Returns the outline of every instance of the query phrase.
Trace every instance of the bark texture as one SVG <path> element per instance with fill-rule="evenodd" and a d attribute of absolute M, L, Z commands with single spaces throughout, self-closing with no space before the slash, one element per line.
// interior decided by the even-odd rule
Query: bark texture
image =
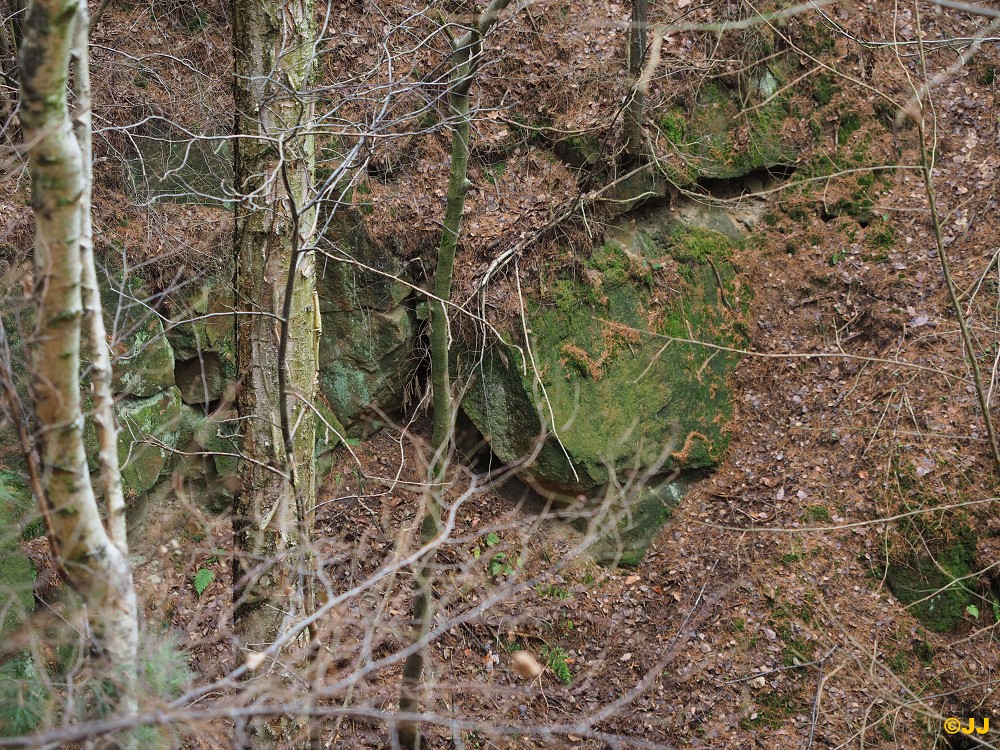
<path fill-rule="evenodd" d="M 643 122 L 645 106 L 645 88 L 641 81 L 642 71 L 647 43 L 648 9 L 648 0 L 632 0 L 628 53 L 630 97 L 626 107 L 624 128 L 625 132 L 625 153 L 632 161 L 640 161 L 644 153 L 643 138 Z"/>
<path fill-rule="evenodd" d="M 317 372 L 315 270 L 313 253 L 305 251 L 314 227 L 313 211 L 301 211 L 309 193 L 313 166 L 313 142 L 308 132 L 313 106 L 302 94 L 311 76 L 313 27 L 311 0 L 237 0 L 233 3 L 236 114 L 234 151 L 239 198 L 236 208 L 236 294 L 240 310 L 256 314 L 236 316 L 237 363 L 242 381 L 237 400 L 246 456 L 255 460 L 244 464 L 242 486 L 236 500 L 234 522 L 239 552 L 236 562 L 236 626 L 245 648 L 258 652 L 273 644 L 289 623 L 302 617 L 311 607 L 307 574 L 310 521 L 315 496 L 314 425 L 313 409 Z"/>
<path fill-rule="evenodd" d="M 81 329 L 84 316 L 82 288 L 86 280 L 94 281 L 93 257 L 89 242 L 89 112 L 82 110 L 78 128 L 85 135 L 86 151 L 82 150 L 70 117 L 66 90 L 75 27 L 78 59 L 77 75 L 86 80 L 86 12 L 77 0 L 35 0 L 29 7 L 19 59 L 21 78 L 21 118 L 32 180 L 32 203 L 36 223 L 34 260 L 38 314 L 31 368 L 35 413 L 41 440 L 42 505 L 52 546 L 70 583 L 86 601 L 98 671 L 118 685 L 118 712 L 129 716 L 137 710 L 133 691 L 138 640 L 136 596 L 127 557 L 123 514 L 111 513 L 110 529 L 121 528 L 121 539 L 109 534 L 102 521 L 90 475 L 83 443 L 84 417 L 81 406 L 80 353 Z M 102 439 L 100 463 L 107 468 L 117 466 L 117 444 Z M 106 337 L 93 335 L 96 357 L 110 370 Z M 119 473 L 105 474 L 106 495 L 121 494 Z M 88 298 L 92 309 L 88 323 L 101 319 L 99 303 Z M 100 372 L 93 383 L 97 391 L 102 390 Z"/>

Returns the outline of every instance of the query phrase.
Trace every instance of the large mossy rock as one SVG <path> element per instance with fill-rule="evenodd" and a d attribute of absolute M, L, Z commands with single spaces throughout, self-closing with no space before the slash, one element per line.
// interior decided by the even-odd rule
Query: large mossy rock
<path fill-rule="evenodd" d="M 181 427 L 181 399 L 179 390 L 174 387 L 145 399 L 125 399 L 118 403 L 117 411 L 120 427 L 118 446 L 123 485 L 128 499 L 149 491 L 172 467 Z M 88 455 L 96 457 L 96 437 L 93 426 L 88 426 Z"/>
<path fill-rule="evenodd" d="M 166 334 L 162 319 L 147 300 L 149 295 L 138 279 L 126 276 L 120 272 L 110 272 L 110 279 L 105 276 L 99 278 L 100 293 L 105 326 L 109 338 L 113 372 L 112 391 L 117 396 L 147 398 L 174 386 L 174 352 Z M 81 338 L 81 357 L 85 364 L 90 361 L 90 346 L 84 332 Z"/>
<path fill-rule="evenodd" d="M 180 452 L 172 470 L 178 480 L 175 484 L 181 491 L 213 513 L 218 513 L 228 509 L 240 486 L 240 442 L 236 427 L 238 423 L 234 410 L 222 410 L 208 414 L 202 409 L 181 403 L 180 408 L 180 425 L 177 443 Z"/>
<path fill-rule="evenodd" d="M 176 383 L 186 404 L 207 404 L 229 396 L 229 389 L 236 379 L 234 310 L 232 283 L 219 280 L 208 280 L 200 284 L 172 294 L 169 304 L 171 323 L 166 335 L 172 346 L 176 362 L 175 373 Z"/>
<path fill-rule="evenodd" d="M 418 323 L 410 295 L 411 287 L 397 279 L 406 279 L 402 264 L 393 252 L 374 243 L 367 234 L 360 217 L 338 223 L 337 241 L 329 256 L 320 262 L 317 283 L 322 319 L 320 346 L 320 389 L 330 408 L 344 425 L 351 427 L 366 419 L 376 410 L 391 412 L 401 407 L 405 387 L 418 365 L 413 350 L 418 336 Z"/>
<path fill-rule="evenodd" d="M 720 82 L 705 83 L 686 109 L 654 112 L 652 117 L 685 164 L 685 174 L 670 174 L 671 179 L 682 184 L 702 179 L 730 179 L 744 176 L 757 170 L 795 163 L 798 151 L 793 139 L 784 133 L 784 123 L 791 115 L 786 98 L 771 95 L 774 76 L 766 69 L 757 73 L 749 96 L 743 96 Z"/>
<path fill-rule="evenodd" d="M 159 317 L 148 310 L 137 310 L 135 304 L 111 292 L 108 296 L 111 300 L 120 299 L 125 307 L 119 308 L 125 313 L 118 316 L 119 327 L 115 334 L 112 348 L 114 378 L 112 387 L 115 394 L 146 398 L 174 386 L 174 354 Z M 116 308 L 105 303 L 106 318 L 113 316 Z"/>
<path fill-rule="evenodd" d="M 729 258 L 730 240 L 716 233 L 653 222 L 621 230 L 616 238 L 595 251 L 578 275 L 558 275 L 550 281 L 546 298 L 530 306 L 528 317 L 534 366 L 515 347 L 493 344 L 484 352 L 471 346 L 459 355 L 459 371 L 472 382 L 461 407 L 486 438 L 495 454 L 506 463 L 528 460 L 527 472 L 540 484 L 556 492 L 575 495 L 594 491 L 615 476 L 709 467 L 719 460 L 728 443 L 726 426 L 732 413 L 726 379 L 738 360 L 735 353 L 678 339 L 728 345 L 740 340 L 741 312 Z"/>

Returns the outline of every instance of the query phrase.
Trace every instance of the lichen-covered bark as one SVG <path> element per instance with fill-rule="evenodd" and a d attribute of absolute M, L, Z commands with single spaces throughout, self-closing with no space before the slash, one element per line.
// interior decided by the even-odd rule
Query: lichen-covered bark
<path fill-rule="evenodd" d="M 235 153 L 238 200 L 236 211 L 236 304 L 241 311 L 257 314 L 237 316 L 236 353 L 241 384 L 237 399 L 246 455 L 254 462 L 244 462 L 242 486 L 235 503 L 234 525 L 239 549 L 236 565 L 236 625 L 245 647 L 258 652 L 275 642 L 284 627 L 310 609 L 309 595 L 299 573 L 305 564 L 315 486 L 313 403 L 317 365 L 314 255 L 305 251 L 313 226 L 312 212 L 300 213 L 310 189 L 314 145 L 308 131 L 313 105 L 302 95 L 312 71 L 312 0 L 234 0 L 234 30 L 236 126 Z"/>
<path fill-rule="evenodd" d="M 35 0 L 29 7 L 19 61 L 21 76 L 21 118 L 32 180 L 32 203 L 36 222 L 34 260 L 38 314 L 31 369 L 33 398 L 41 444 L 43 498 L 39 499 L 49 527 L 50 540 L 70 583 L 86 601 L 96 654 L 103 656 L 103 675 L 118 680 L 120 713 L 129 714 L 136 711 L 132 685 L 136 670 L 137 604 L 125 548 L 114 543 L 102 524 L 84 450 L 84 424 L 80 388 L 80 343 L 83 314 L 81 287 L 83 272 L 81 238 L 89 223 L 89 193 L 84 158 L 69 115 L 66 90 L 75 18 L 81 10 L 78 0 Z M 120 477 L 107 477 L 108 482 L 120 481 Z"/>

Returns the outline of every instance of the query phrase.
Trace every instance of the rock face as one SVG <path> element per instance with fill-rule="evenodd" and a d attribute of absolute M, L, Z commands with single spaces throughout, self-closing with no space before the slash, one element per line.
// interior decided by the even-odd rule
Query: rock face
<path fill-rule="evenodd" d="M 405 387 L 415 371 L 418 361 L 413 355 L 418 333 L 418 323 L 410 295 L 411 287 L 392 278 L 405 278 L 402 265 L 392 253 L 376 245 L 368 236 L 358 219 L 353 225 L 341 228 L 335 235 L 344 238 L 330 252 L 344 261 L 327 258 L 320 262 L 317 283 L 323 327 L 320 343 L 320 389 L 330 408 L 344 425 L 351 428 L 369 420 L 378 421 L 372 415 L 375 409 L 390 413 L 401 406 Z"/>
<path fill-rule="evenodd" d="M 235 413 L 228 409 L 206 414 L 202 408 L 180 404 L 180 426 L 177 444 L 180 451 L 173 468 L 177 480 L 176 485 L 182 494 L 214 513 L 223 512 L 231 503 L 240 484 L 239 459 L 240 444 L 236 429 Z"/>
<path fill-rule="evenodd" d="M 783 125 L 789 114 L 782 97 L 770 99 L 762 93 L 773 76 L 764 70 L 760 76 L 755 99 L 756 107 L 745 111 L 739 94 L 718 82 L 709 83 L 701 88 L 695 101 L 685 110 L 679 109 L 657 115 L 659 126 L 678 153 L 684 156 L 688 174 L 672 176 L 680 182 L 692 182 L 698 179 L 729 179 L 744 176 L 756 170 L 794 163 L 797 153 L 792 140 L 783 134 Z"/>
<path fill-rule="evenodd" d="M 518 340 L 481 349 L 466 345 L 457 361 L 462 376 L 472 382 L 461 405 L 464 412 L 486 438 L 494 454 L 506 463 L 523 462 L 530 483 L 571 503 L 583 501 L 603 525 L 584 530 L 597 536 L 590 553 L 601 563 L 637 564 L 682 494 L 685 484 L 672 473 L 710 468 L 719 461 L 728 443 L 726 428 L 732 412 L 726 380 L 738 361 L 737 355 L 719 347 L 739 345 L 742 338 L 742 312 L 745 308 L 730 261 L 731 239 L 719 233 L 656 219 L 620 227 L 575 273 L 555 273 L 541 299 L 527 310 L 530 341 Z"/>
<path fill-rule="evenodd" d="M 143 398 L 151 396 L 174 385 L 174 357 L 172 349 L 165 335 L 161 321 L 154 315 L 148 314 L 144 320 L 137 320 L 123 331 L 124 337 L 119 339 L 115 347 L 113 366 L 114 377 L 112 387 L 115 395 L 125 395 Z"/>
<path fill-rule="evenodd" d="M 668 471 L 710 467 L 721 457 L 728 440 L 725 430 L 731 411 L 725 380 L 737 361 L 735 354 L 707 346 L 671 341 L 671 337 L 728 345 L 738 338 L 740 325 L 733 270 L 728 261 L 729 241 L 720 234 L 662 223 L 649 223 L 620 231 L 615 239 L 595 251 L 578 277 L 558 276 L 550 283 L 549 298 L 528 310 L 533 366 L 524 347 L 493 345 L 483 353 L 471 348 L 462 354 L 460 364 L 464 377 L 475 377 L 461 407 L 488 440 L 494 453 L 506 463 L 529 459 L 528 471 L 537 484 L 567 495 L 590 494 L 613 479 L 636 473 L 654 475 Z M 543 424 L 555 427 L 543 435 Z"/>
<path fill-rule="evenodd" d="M 141 286 L 117 274 L 109 285 L 102 282 L 100 291 L 106 329 L 110 337 L 113 374 L 112 390 L 115 395 L 145 398 L 174 386 L 174 353 L 168 340 L 160 317 L 145 301 L 147 293 Z M 84 334 L 81 347 L 81 356 L 86 362 L 89 357 L 89 348 Z"/>
<path fill-rule="evenodd" d="M 145 399 L 126 399 L 118 404 L 118 417 L 120 426 L 119 443 L 119 460 L 122 467 L 122 479 L 127 496 L 133 496 L 149 491 L 172 466 L 180 428 L 180 415 L 181 400 L 179 390 L 174 387 Z"/>
<path fill-rule="evenodd" d="M 176 360 L 175 379 L 185 404 L 205 405 L 223 398 L 236 378 L 234 325 L 232 316 L 233 304 L 231 284 L 223 281 L 207 281 L 195 289 L 177 294 L 171 301 L 171 325 L 167 333 Z"/>

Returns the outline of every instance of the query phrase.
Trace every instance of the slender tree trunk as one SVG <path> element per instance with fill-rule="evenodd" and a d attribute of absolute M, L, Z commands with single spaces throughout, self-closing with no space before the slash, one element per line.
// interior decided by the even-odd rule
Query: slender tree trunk
<path fill-rule="evenodd" d="M 629 33 L 628 70 L 630 92 L 625 114 L 625 153 L 634 162 L 640 161 L 644 155 L 643 132 L 643 125 L 645 105 L 645 90 L 639 83 L 642 71 L 647 43 L 648 9 L 648 0 L 632 0 L 631 24 Z"/>
<path fill-rule="evenodd" d="M 38 303 L 37 334 L 31 365 L 34 409 L 41 439 L 42 511 L 47 521 L 50 539 L 67 577 L 86 603 L 99 675 L 115 683 L 120 716 L 136 712 L 134 685 L 138 639 L 137 602 L 128 561 L 123 519 L 111 508 L 110 533 L 104 527 L 91 481 L 83 441 L 84 417 L 81 406 L 80 357 L 81 323 L 87 316 L 95 346 L 94 359 L 107 367 L 110 362 L 106 338 L 94 334 L 101 317 L 99 304 L 88 291 L 88 313 L 83 312 L 82 287 L 95 278 L 90 240 L 89 101 L 80 110 L 77 130 L 85 140 L 83 151 L 69 116 L 66 87 L 76 21 L 77 84 L 89 91 L 86 63 L 86 10 L 78 0 L 35 0 L 30 4 L 19 60 L 21 76 L 21 117 L 32 180 L 32 202 L 36 221 L 34 261 Z M 104 423 L 100 454 L 106 496 L 121 495 L 112 414 L 109 443 Z M 102 374 L 99 365 L 94 380 L 96 402 L 109 394 L 110 370 Z"/>
<path fill-rule="evenodd" d="M 450 340 L 449 310 L 455 257 L 468 188 L 469 142 L 470 137 L 469 94 L 482 55 L 482 39 L 497 21 L 511 0 L 494 0 L 476 21 L 477 25 L 460 39 L 452 39 L 452 66 L 449 89 L 450 118 L 454 121 L 448 194 L 442 234 L 439 246 L 432 299 L 430 303 L 432 385 L 434 417 L 432 439 L 433 456 L 429 466 L 429 483 L 424 495 L 425 515 L 421 530 L 421 541 L 425 544 L 437 536 L 440 523 L 443 490 L 441 482 L 451 451 L 453 404 L 451 392 L 449 352 Z M 437 548 L 432 548 L 418 563 L 415 579 L 413 642 L 419 644 L 425 639 L 433 624 L 433 571 Z M 402 676 L 399 707 L 402 713 L 416 713 L 419 709 L 419 690 L 426 658 L 426 645 L 421 645 L 405 661 Z M 402 720 L 398 726 L 399 741 L 404 750 L 416 750 L 422 744 L 417 722 Z"/>
<path fill-rule="evenodd" d="M 126 510 L 120 472 L 118 449 L 118 432 L 112 388 L 113 372 L 98 283 L 93 248 L 92 216 L 90 210 L 81 210 L 80 250 L 82 267 L 81 278 L 82 301 L 92 360 L 90 370 L 94 407 L 94 419 L 99 446 L 98 463 L 100 468 L 99 485 L 106 505 L 108 533 L 112 540 L 127 557 Z M 84 185 L 84 194 L 81 199 L 82 205 L 90 207 L 93 183 L 92 164 L 91 109 L 92 104 L 88 55 L 89 33 L 88 11 L 86 3 L 81 3 L 75 30 L 74 51 L 74 89 L 76 97 L 75 130 L 82 154 Z"/>
<path fill-rule="evenodd" d="M 241 310 L 258 314 L 236 316 L 237 361 L 241 379 L 237 401 L 246 455 L 261 463 L 246 462 L 234 512 L 238 552 L 235 572 L 236 626 L 246 650 L 261 651 L 276 642 L 287 626 L 311 610 L 308 562 L 311 513 L 315 500 L 314 421 L 311 406 L 315 397 L 316 376 L 314 255 L 305 251 L 314 227 L 313 211 L 302 212 L 313 174 L 312 104 L 301 95 L 311 77 L 313 27 L 312 0 L 234 0 L 234 20 L 236 131 L 234 147 L 239 198 L 236 208 L 236 299 Z"/>

